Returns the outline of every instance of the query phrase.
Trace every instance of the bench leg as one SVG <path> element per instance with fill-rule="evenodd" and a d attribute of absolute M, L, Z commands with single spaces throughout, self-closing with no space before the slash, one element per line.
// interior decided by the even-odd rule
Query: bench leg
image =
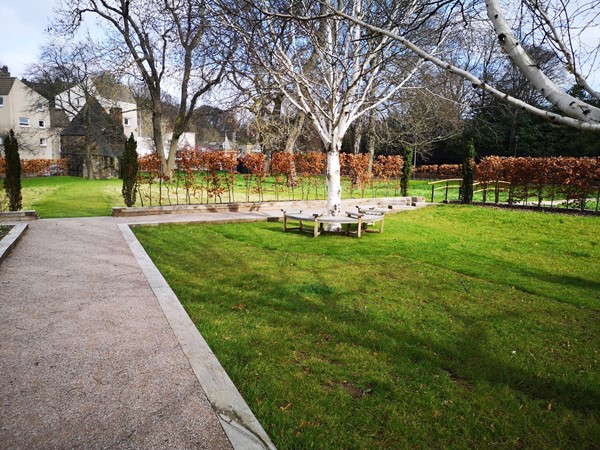
<path fill-rule="evenodd" d="M 360 216 L 358 219 L 357 236 L 359 238 L 361 238 L 362 223 L 362 219 Z"/>
<path fill-rule="evenodd" d="M 384 229 L 384 222 L 385 216 L 383 216 L 381 220 L 380 229 L 380 233 L 383 233 Z"/>
<path fill-rule="evenodd" d="M 285 215 L 284 214 L 283 223 L 283 228 L 284 232 L 287 231 L 287 219 Z"/>
<path fill-rule="evenodd" d="M 318 237 L 320 233 L 320 227 L 322 230 L 322 224 L 319 224 L 319 223 L 315 218 L 314 223 L 313 231 L 314 233 L 314 238 Z"/>

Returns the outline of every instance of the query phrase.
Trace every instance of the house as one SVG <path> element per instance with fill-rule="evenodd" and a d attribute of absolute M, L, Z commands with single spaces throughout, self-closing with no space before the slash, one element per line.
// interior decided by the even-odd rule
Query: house
<path fill-rule="evenodd" d="M 139 108 L 129 88 L 113 80 L 107 75 L 94 78 L 89 82 L 74 86 L 55 97 L 56 108 L 64 111 L 69 120 L 73 120 L 86 102 L 86 98 L 95 98 L 107 113 L 116 107 L 122 111 L 122 123 L 124 135 L 127 139 L 132 132 L 137 142 L 137 151 L 140 156 L 155 152 L 151 122 L 152 118 L 150 113 Z M 195 133 L 185 132 L 180 138 L 178 148 L 195 147 Z M 168 131 L 171 127 L 165 119 L 162 128 L 164 140 L 163 145 L 166 155 L 169 150 L 173 133 Z"/>
<path fill-rule="evenodd" d="M 68 160 L 68 175 L 99 179 L 118 177 L 120 173 L 121 159 L 123 154 L 125 139 L 122 114 L 119 108 L 113 108 L 107 113 L 99 101 L 92 97 L 88 99 L 77 114 L 61 133 L 61 157 Z"/>
<path fill-rule="evenodd" d="M 52 117 L 48 100 L 16 77 L 11 77 L 7 67 L 3 66 L 0 70 L 0 145 L 2 140 L 12 128 L 19 143 L 19 151 L 21 159 L 58 159 L 60 152 L 60 145 L 58 133 L 52 126 Z"/>
<path fill-rule="evenodd" d="M 55 101 L 56 108 L 64 110 L 69 120 L 72 121 L 85 105 L 88 98 L 95 98 L 108 114 L 111 109 L 117 108 L 121 110 L 122 114 L 122 121 L 124 136 L 129 137 L 132 132 L 136 140 L 142 136 L 141 117 L 137 104 L 129 88 L 111 79 L 107 76 L 95 77 L 89 82 L 74 86 L 56 96 Z"/>
<path fill-rule="evenodd" d="M 137 152 L 141 156 L 150 154 L 155 152 L 155 144 L 153 138 L 149 137 L 138 138 Z M 188 148 L 195 148 L 195 133 L 191 132 L 185 132 L 179 137 L 178 147 L 178 151 Z M 163 133 L 163 148 L 166 157 L 170 149 L 173 132 Z"/>

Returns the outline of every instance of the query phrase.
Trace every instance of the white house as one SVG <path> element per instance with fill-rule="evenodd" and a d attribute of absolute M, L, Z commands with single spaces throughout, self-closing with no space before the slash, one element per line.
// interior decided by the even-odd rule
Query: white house
<path fill-rule="evenodd" d="M 64 110 L 70 122 L 76 116 L 86 103 L 86 98 L 91 96 L 97 99 L 108 114 L 111 109 L 118 108 L 122 111 L 124 133 L 127 138 L 132 132 L 136 139 L 140 138 L 142 135 L 138 109 L 136 102 L 129 88 L 123 85 L 108 81 L 102 78 L 96 78 L 88 83 L 86 88 L 78 85 L 67 90 L 56 96 L 55 101 L 56 108 Z"/>
<path fill-rule="evenodd" d="M 49 101 L 15 77 L 11 77 L 6 67 L 0 68 L 0 144 L 9 131 L 13 130 L 18 141 L 20 157 L 24 159 L 57 159 L 60 155 L 60 140 L 57 131 L 52 128 Z"/>
<path fill-rule="evenodd" d="M 146 155 L 155 152 L 155 146 L 153 138 L 149 137 L 140 137 L 137 141 L 137 153 L 140 155 Z M 182 150 L 186 148 L 195 148 L 196 144 L 195 139 L 195 133 L 191 132 L 184 132 L 180 137 L 178 144 L 178 150 Z M 167 133 L 163 134 L 164 140 L 163 145 L 165 156 L 165 158 L 168 154 L 172 140 L 172 131 Z"/>

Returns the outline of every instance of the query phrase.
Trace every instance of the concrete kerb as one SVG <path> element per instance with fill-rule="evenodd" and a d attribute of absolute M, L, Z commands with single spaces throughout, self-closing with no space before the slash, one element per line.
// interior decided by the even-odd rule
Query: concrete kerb
<path fill-rule="evenodd" d="M 39 219 L 38 213 L 34 210 L 22 210 L 18 211 L 6 211 L 0 212 L 0 223 L 8 223 L 19 222 L 34 221 Z"/>
<path fill-rule="evenodd" d="M 4 238 L 0 240 L 0 263 L 4 260 L 20 239 L 27 229 L 29 225 L 26 223 L 21 223 L 14 226 Z"/>
<path fill-rule="evenodd" d="M 148 281 L 164 313 L 208 399 L 217 415 L 224 430 L 234 449 L 272 449 L 276 448 L 252 412 L 218 360 L 184 309 L 176 296 L 132 232 L 129 224 L 119 224 L 119 228 Z M 135 223 L 130 226 L 148 226 L 157 225 L 161 222 Z M 254 221 L 265 221 L 269 218 L 240 219 L 245 222 Z M 221 222 L 239 222 L 240 220 L 217 221 Z"/>
<path fill-rule="evenodd" d="M 243 203 L 203 204 L 158 206 L 136 207 L 129 208 L 125 207 L 112 207 L 112 217 L 130 217 L 154 215 L 171 215 L 203 213 L 236 213 L 251 212 L 251 213 L 280 210 L 322 208 L 326 206 L 326 200 L 300 200 L 296 201 L 283 201 Z M 377 205 L 392 209 L 403 207 L 419 206 L 425 203 L 424 197 L 388 197 L 384 198 L 341 199 L 342 207 L 354 210 L 356 205 Z"/>

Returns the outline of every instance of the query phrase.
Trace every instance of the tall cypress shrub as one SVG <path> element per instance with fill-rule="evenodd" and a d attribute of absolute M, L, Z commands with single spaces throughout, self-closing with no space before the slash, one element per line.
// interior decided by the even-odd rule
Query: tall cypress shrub
<path fill-rule="evenodd" d="M 473 141 L 471 138 L 467 146 L 465 157 L 462 164 L 462 183 L 460 191 L 460 198 L 462 203 L 469 204 L 473 202 L 473 186 L 474 178 L 475 156 L 475 150 Z"/>
<path fill-rule="evenodd" d="M 413 152 L 411 147 L 405 146 L 403 152 L 403 162 L 401 182 L 401 196 L 408 196 L 408 192 L 409 182 L 412 172 L 412 162 Z"/>
<path fill-rule="evenodd" d="M 125 143 L 122 161 L 122 176 L 123 182 L 122 193 L 126 206 L 130 207 L 135 204 L 137 189 L 138 159 L 136 148 L 137 148 L 137 144 L 132 133 Z"/>
<path fill-rule="evenodd" d="M 13 130 L 11 129 L 9 134 L 4 141 L 4 145 L 6 169 L 6 173 L 4 183 L 4 187 L 8 199 L 10 211 L 18 211 L 22 209 L 21 178 L 21 166 L 17 139 L 15 138 Z"/>

